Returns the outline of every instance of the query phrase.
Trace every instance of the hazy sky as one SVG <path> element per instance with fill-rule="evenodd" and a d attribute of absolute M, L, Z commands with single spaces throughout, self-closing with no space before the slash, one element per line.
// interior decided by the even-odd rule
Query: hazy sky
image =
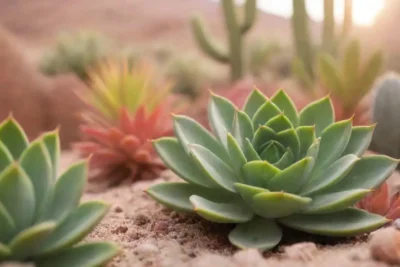
<path fill-rule="evenodd" d="M 373 23 L 374 18 L 379 11 L 383 8 L 384 4 L 384 0 L 353 0 L 353 14 L 355 23 L 361 25 L 368 25 Z M 290 17 L 292 13 L 292 0 L 258 0 L 258 6 L 267 12 L 279 15 L 286 17 Z M 323 0 L 306 0 L 307 6 L 307 10 L 311 18 L 315 20 L 320 21 L 323 17 Z M 335 16 L 339 19 L 343 19 L 343 12 L 344 0 L 335 0 Z M 244 0 L 237 0 L 238 2 L 242 2 Z"/>

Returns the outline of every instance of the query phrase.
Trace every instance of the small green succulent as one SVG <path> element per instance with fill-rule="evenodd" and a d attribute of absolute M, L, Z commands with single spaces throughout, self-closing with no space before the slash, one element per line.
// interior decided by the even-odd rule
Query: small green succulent
<path fill-rule="evenodd" d="M 177 211 L 193 212 L 208 220 L 219 223 L 231 223 L 237 226 L 228 234 L 231 243 L 241 248 L 256 248 L 263 250 L 272 248 L 280 242 L 282 235 L 281 225 L 310 233 L 331 236 L 352 236 L 371 231 L 389 222 L 386 218 L 355 208 L 354 205 L 374 188 L 384 182 L 397 166 L 398 161 L 387 156 L 379 155 L 361 157 L 368 146 L 372 137 L 374 126 L 362 126 L 352 127 L 352 119 L 335 122 L 333 108 L 329 97 L 322 98 L 310 104 L 298 113 L 292 101 L 284 91 L 280 90 L 269 100 L 260 91 L 254 90 L 248 98 L 241 111 L 230 102 L 214 94 L 209 105 L 209 120 L 216 137 L 212 135 L 195 121 L 185 116 L 174 116 L 174 127 L 176 138 L 166 137 L 154 141 L 155 148 L 166 165 L 186 182 L 171 182 L 154 185 L 147 190 L 148 194 L 161 203 Z"/>
<path fill-rule="evenodd" d="M 57 171 L 60 153 L 58 132 L 49 132 L 30 143 L 21 127 L 11 116 L 0 124 L 0 262 L 7 261 L 33 262 L 38 267 L 81 267 L 98 266 L 104 264 L 118 253 L 118 249 L 114 244 L 103 242 L 94 242 L 78 244 L 100 221 L 108 211 L 108 205 L 102 202 L 94 201 L 79 204 L 86 180 L 87 168 L 87 161 L 82 161 L 74 164 L 57 179 Z"/>

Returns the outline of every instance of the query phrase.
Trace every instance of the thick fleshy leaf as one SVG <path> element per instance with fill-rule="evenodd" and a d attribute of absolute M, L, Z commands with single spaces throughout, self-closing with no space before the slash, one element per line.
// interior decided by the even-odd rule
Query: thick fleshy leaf
<path fill-rule="evenodd" d="M 244 154 L 236 140 L 230 133 L 228 133 L 227 138 L 227 143 L 228 151 L 231 161 L 231 166 L 239 180 L 243 182 L 243 178 L 241 172 L 243 165 L 247 163 L 247 160 Z"/>
<path fill-rule="evenodd" d="M 349 141 L 344 152 L 343 151 L 343 155 L 352 154 L 356 155 L 357 156 L 362 156 L 369 146 L 370 142 L 371 142 L 375 125 L 370 125 L 372 126 L 356 126 L 352 128 L 351 136 Z"/>
<path fill-rule="evenodd" d="M 248 222 L 239 224 L 231 231 L 228 237 L 231 243 L 238 247 L 242 249 L 252 248 L 257 249 L 264 251 L 272 248 L 279 244 L 282 237 L 282 231 L 274 220 L 267 219 L 256 217 L 254 219 Z"/>
<path fill-rule="evenodd" d="M 288 193 L 282 192 L 266 192 L 264 193 L 259 193 L 253 197 L 253 202 L 251 207 L 256 214 L 262 217 L 267 218 L 278 218 L 290 215 L 294 213 L 299 212 L 306 207 L 311 200 L 311 198 L 306 197 L 302 197 Z"/>
<path fill-rule="evenodd" d="M 254 133 L 253 129 L 253 125 L 249 117 L 244 112 L 240 111 L 236 111 L 234 117 L 232 129 L 233 135 L 237 141 L 241 149 L 244 149 L 245 143 L 246 138 L 250 140 L 254 139 L 253 138 Z"/>
<path fill-rule="evenodd" d="M 188 154 L 184 150 L 177 140 L 176 138 L 168 137 L 163 137 L 153 142 L 153 145 L 159 156 L 168 168 L 174 172 L 180 177 L 186 181 L 197 185 L 212 188 L 216 188 L 219 186 L 213 180 L 209 179 Z"/>
<path fill-rule="evenodd" d="M 262 161 L 258 160 L 256 161 L 251 161 L 245 164 L 242 169 L 244 175 L 245 181 L 246 184 L 258 187 L 264 188 L 268 185 L 268 181 L 273 177 L 280 173 L 280 170 L 268 162 L 266 161 Z"/>
<path fill-rule="evenodd" d="M 33 185 L 35 196 L 36 207 L 35 208 L 35 219 L 40 215 L 47 204 L 45 202 L 48 198 L 49 190 L 51 190 L 53 182 L 52 173 L 51 160 L 49 156 L 46 148 L 41 141 L 34 141 L 21 155 L 20 164 L 28 176 Z"/>
<path fill-rule="evenodd" d="M 191 154 L 194 160 L 207 176 L 220 186 L 225 189 L 229 191 L 234 192 L 233 182 L 237 182 L 237 178 L 235 174 L 232 169 L 219 158 L 206 148 L 199 145 L 190 145 L 191 150 Z"/>
<path fill-rule="evenodd" d="M 17 230 L 21 230 L 29 226 L 33 221 L 35 209 L 35 202 L 34 189 L 32 183 L 23 171 L 18 165 L 14 164 L 4 170 L 0 175 L 0 201 L 13 219 Z"/>
<path fill-rule="evenodd" d="M 293 126 L 297 127 L 299 120 L 296 108 L 293 102 L 290 98 L 283 90 L 279 90 L 278 92 L 273 95 L 271 99 L 273 103 L 275 103 L 278 107 L 285 115 L 290 121 Z"/>
<path fill-rule="evenodd" d="M 308 105 L 302 109 L 299 115 L 299 126 L 315 126 L 316 137 L 320 136 L 323 130 L 333 123 L 335 121 L 334 116 L 333 107 L 331 101 L 329 97 L 325 97 L 321 99 L 313 102 Z"/>
<path fill-rule="evenodd" d="M 290 193 L 294 193 L 298 191 L 308 177 L 305 176 L 307 170 L 309 165 L 312 161 L 312 157 L 307 157 L 291 165 L 287 168 L 281 171 L 276 175 L 268 181 L 267 188 L 272 191 L 282 191 Z"/>
<path fill-rule="evenodd" d="M 56 179 L 59 165 L 60 149 L 60 143 L 58 129 L 54 131 L 44 134 L 42 138 L 43 142 L 47 149 L 51 160 L 52 170 L 52 175 L 53 179 Z"/>
<path fill-rule="evenodd" d="M 254 148 L 250 140 L 248 139 L 246 139 L 244 153 L 248 161 L 261 160 L 260 156 L 258 155 L 256 150 Z"/>
<path fill-rule="evenodd" d="M 293 128 L 293 126 L 288 118 L 282 113 L 270 119 L 265 125 L 268 127 L 269 127 L 276 132 L 280 132 L 288 129 Z"/>
<path fill-rule="evenodd" d="M 338 183 L 350 172 L 353 167 L 360 159 L 354 155 L 350 154 L 339 159 L 333 163 L 327 168 L 320 171 L 314 174 L 313 175 L 305 186 L 300 189 L 300 195 L 310 195 L 319 191 L 326 189 L 328 189 Z"/>
<path fill-rule="evenodd" d="M 290 148 L 287 148 L 287 149 L 279 161 L 273 164 L 273 165 L 281 170 L 282 170 L 290 166 L 294 161 L 294 156 Z"/>
<path fill-rule="evenodd" d="M 300 143 L 299 138 L 296 132 L 293 128 L 292 128 L 285 130 L 278 133 L 276 138 L 283 146 L 288 147 L 290 148 L 296 158 L 298 158 L 300 149 Z"/>
<path fill-rule="evenodd" d="M 191 203 L 194 207 L 194 211 L 200 216 L 210 221 L 220 223 L 243 223 L 249 221 L 253 218 L 254 214 L 243 201 L 230 201 L 227 203 L 217 203 L 196 195 L 194 195 L 189 198 Z"/>
<path fill-rule="evenodd" d="M 49 221 L 50 222 L 45 222 L 35 225 L 24 230 L 17 235 L 11 242 L 9 246 L 13 254 L 17 258 L 23 258 L 32 256 L 37 254 L 36 253 L 40 248 L 40 247 L 46 239 L 54 230 L 57 223 Z"/>
<path fill-rule="evenodd" d="M 332 55 L 326 53 L 322 53 L 319 57 L 319 76 L 323 86 L 327 88 L 331 91 L 336 95 L 342 96 L 345 92 L 344 86 L 340 70 L 341 69 L 336 67 L 336 62 Z"/>
<path fill-rule="evenodd" d="M 153 198 L 157 201 L 170 208 L 178 211 L 185 212 L 194 212 L 193 207 L 188 198 L 192 195 L 197 195 L 213 201 L 221 202 L 236 198 L 236 195 L 220 189 L 213 189 L 202 187 L 197 186 L 192 184 L 185 183 L 171 182 L 153 185 L 145 191 Z"/>
<path fill-rule="evenodd" d="M 261 193 L 265 192 L 269 192 L 269 190 L 259 187 L 251 186 L 246 184 L 236 183 L 234 185 L 237 193 L 241 196 L 244 201 L 245 202 L 249 205 L 251 205 L 253 201 L 253 197 L 258 194 Z"/>
<path fill-rule="evenodd" d="M 352 127 L 352 119 L 337 122 L 331 125 L 323 131 L 321 138 L 318 155 L 314 168 L 317 171 L 325 168 L 340 157 L 345 149 L 349 141 L 351 135 Z"/>
<path fill-rule="evenodd" d="M 260 156 L 261 159 L 267 161 L 271 163 L 274 163 L 280 160 L 280 159 L 283 155 L 285 152 L 285 148 L 283 145 L 276 141 L 272 141 L 268 143 L 262 149 L 259 156 Z"/>
<path fill-rule="evenodd" d="M 349 173 L 337 184 L 331 188 L 327 189 L 331 192 L 334 192 L 336 190 L 347 190 L 363 188 L 366 189 L 376 188 L 381 184 L 391 175 L 398 165 L 399 161 L 384 155 L 374 155 L 370 156 L 366 156 L 362 158 L 357 162 Z"/>
<path fill-rule="evenodd" d="M 263 104 L 257 111 L 254 115 L 252 120 L 253 122 L 254 128 L 256 129 L 261 125 L 263 125 L 272 118 L 278 115 L 282 112 L 272 101 L 269 100 Z"/>
<path fill-rule="evenodd" d="M 85 244 L 79 245 L 59 252 L 59 253 L 46 257 L 38 259 L 35 263 L 37 267 L 55 267 L 53 266 L 62 267 L 86 267 L 103 266 L 116 255 L 120 252 L 119 248 L 113 244 L 104 242 L 93 242 Z"/>
<path fill-rule="evenodd" d="M 13 162 L 13 158 L 12 154 L 8 151 L 7 147 L 0 141 L 0 172 L 1 172 Z"/>
<path fill-rule="evenodd" d="M 315 131 L 315 126 L 301 126 L 297 128 L 296 127 L 296 131 L 299 139 L 300 145 L 299 158 L 305 157 L 309 148 L 313 143 L 316 138 Z"/>
<path fill-rule="evenodd" d="M 23 151 L 27 148 L 29 143 L 28 139 L 23 130 L 21 126 L 11 117 L 7 118 L 0 126 L 0 139 L 7 148 L 15 160 L 19 159 L 19 158 Z"/>
<path fill-rule="evenodd" d="M 257 110 L 267 101 L 267 99 L 258 89 L 254 89 L 251 94 L 247 98 L 243 107 L 243 111 L 252 119 Z"/>
<path fill-rule="evenodd" d="M 381 216 L 374 214 L 372 214 L 362 210 L 351 208 L 333 213 L 317 215 L 305 214 L 296 214 L 283 218 L 278 219 L 278 222 L 288 227 L 310 233 L 328 236 L 353 236 L 372 231 L 386 224 L 389 220 Z"/>
<path fill-rule="evenodd" d="M 96 201 L 88 202 L 82 204 L 66 217 L 66 219 L 61 222 L 50 236 L 46 240 L 46 241 L 40 249 L 40 254 L 48 254 L 72 246 L 80 241 L 98 224 L 108 211 L 109 206 L 104 203 Z"/>
<path fill-rule="evenodd" d="M 307 157 L 311 157 L 312 159 L 312 160 L 308 166 L 308 170 L 305 172 L 305 176 L 309 177 L 308 178 L 306 182 L 307 183 L 311 175 L 318 155 L 320 142 L 320 138 L 316 139 L 315 139 L 313 143 L 309 148 L 307 151 L 306 156 Z"/>
<path fill-rule="evenodd" d="M 58 222 L 65 218 L 79 203 L 81 197 L 83 192 L 86 181 L 87 175 L 87 161 L 83 160 L 70 166 L 60 177 L 56 182 L 51 200 L 52 200 L 50 208 L 47 210 L 44 218 L 47 220 L 53 220 Z"/>
<path fill-rule="evenodd" d="M 258 151 L 260 151 L 261 147 L 268 142 L 272 140 L 276 140 L 276 136 L 277 136 L 276 132 L 270 128 L 266 126 L 261 126 L 256 130 L 252 143 L 254 148 Z"/>
<path fill-rule="evenodd" d="M 228 132 L 232 132 L 232 125 L 235 112 L 236 108 L 230 101 L 222 97 L 212 94 L 211 96 L 211 100 L 208 107 L 208 116 L 210 123 L 211 128 L 216 135 L 220 142 L 226 147 L 226 136 Z M 198 143 L 199 141 L 195 142 L 190 142 L 205 146 L 219 156 L 219 154 L 214 151 L 203 143 Z"/>
<path fill-rule="evenodd" d="M 174 116 L 174 127 L 175 133 L 180 143 L 188 154 L 190 154 L 190 150 L 189 145 L 194 144 L 200 145 L 206 148 L 212 152 L 227 163 L 229 163 L 229 158 L 225 150 L 221 145 L 207 130 L 194 120 L 185 116 Z M 224 139 L 223 143 L 226 143 L 226 133 L 225 131 Z"/>
<path fill-rule="evenodd" d="M 309 214 L 323 214 L 336 212 L 345 209 L 354 205 L 355 204 L 369 193 L 371 192 L 371 190 L 363 189 L 355 189 L 353 190 L 343 191 L 331 193 L 315 196 L 310 204 L 306 208 L 302 213 Z"/>
<path fill-rule="evenodd" d="M 16 232 L 16 228 L 15 223 L 9 212 L 6 209 L 2 203 L 0 201 L 0 230 L 1 228 L 0 235 L 0 243 L 8 243 L 9 239 L 13 237 Z"/>

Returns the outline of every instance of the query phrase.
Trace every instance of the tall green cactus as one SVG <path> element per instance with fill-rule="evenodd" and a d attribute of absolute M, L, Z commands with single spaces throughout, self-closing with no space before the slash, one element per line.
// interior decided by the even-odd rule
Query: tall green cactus
<path fill-rule="evenodd" d="M 324 0 L 324 14 L 322 44 L 323 51 L 332 54 L 334 54 L 336 49 L 335 48 L 336 44 L 335 35 L 335 29 L 334 8 L 334 0 Z"/>
<path fill-rule="evenodd" d="M 371 144 L 371 149 L 374 151 L 391 156 L 396 158 L 400 158 L 400 122 L 397 111 L 400 103 L 400 76 L 394 73 L 390 73 L 378 81 L 374 90 L 375 95 L 372 107 L 372 120 L 377 123 Z"/>
<path fill-rule="evenodd" d="M 302 73 L 303 71 L 307 77 L 313 77 L 313 54 L 311 45 L 309 25 L 308 22 L 309 18 L 307 13 L 305 4 L 305 0 L 292 0 L 293 10 L 292 21 L 294 44 L 297 56 L 297 63 L 303 65 L 301 66 L 297 65 L 298 68 L 303 68 Z"/>
<path fill-rule="evenodd" d="M 256 18 L 256 10 L 257 12 L 256 0 L 246 0 L 244 6 L 244 19 L 241 23 L 236 13 L 235 0 L 221 0 L 221 4 L 225 21 L 225 27 L 228 33 L 228 49 L 224 50 L 215 43 L 210 35 L 206 30 L 202 19 L 198 16 L 194 16 L 191 22 L 194 35 L 199 47 L 207 54 L 219 62 L 229 64 L 231 69 L 231 80 L 236 81 L 242 78 L 244 74 L 243 43 L 243 36 L 250 30 L 254 23 Z"/>
<path fill-rule="evenodd" d="M 353 0 L 345 0 L 344 5 L 344 17 L 342 29 L 342 35 L 341 39 L 346 39 L 350 32 L 353 24 Z"/>

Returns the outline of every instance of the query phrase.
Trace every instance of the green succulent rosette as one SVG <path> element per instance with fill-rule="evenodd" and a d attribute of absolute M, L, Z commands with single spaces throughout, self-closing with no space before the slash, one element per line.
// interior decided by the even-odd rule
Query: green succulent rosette
<path fill-rule="evenodd" d="M 176 137 L 166 137 L 154 141 L 154 146 L 160 157 L 170 169 L 185 181 L 156 184 L 147 190 L 148 194 L 164 205 L 178 211 L 195 213 L 211 222 L 237 224 L 228 236 L 231 243 L 241 248 L 256 248 L 266 250 L 278 245 L 282 237 L 281 225 L 309 233 L 330 236 L 353 236 L 374 230 L 388 222 L 386 218 L 355 208 L 354 205 L 373 189 L 383 183 L 396 168 L 398 161 L 387 156 L 379 155 L 363 156 L 371 140 L 374 126 L 352 126 L 352 119 L 335 122 L 332 104 L 329 97 L 322 98 L 308 105 L 298 113 L 292 101 L 282 89 L 269 99 L 256 89 L 249 96 L 241 111 L 228 100 L 213 94 L 208 108 L 210 124 L 215 136 L 195 121 L 185 116 L 174 116 L 174 129 Z"/>
<path fill-rule="evenodd" d="M 119 252 L 119 248 L 108 242 L 87 242 L 79 244 L 101 220 L 109 209 L 109 205 L 99 201 L 80 203 L 80 199 L 83 193 L 87 175 L 87 161 L 81 161 L 71 166 L 57 178 L 60 153 L 59 136 L 57 131 L 46 133 L 30 143 L 21 127 L 11 116 L 0 124 L 0 263 L 8 261 L 27 262 L 33 263 L 38 267 L 89 267 L 102 266 Z"/>

